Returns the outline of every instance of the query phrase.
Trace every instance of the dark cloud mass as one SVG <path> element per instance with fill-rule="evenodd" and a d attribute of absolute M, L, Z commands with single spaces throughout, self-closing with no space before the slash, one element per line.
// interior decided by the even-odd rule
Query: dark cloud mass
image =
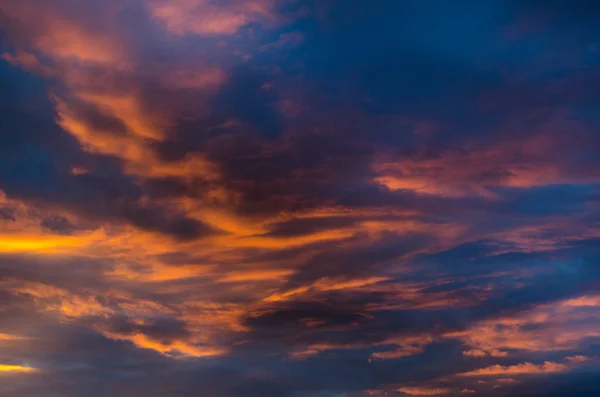
<path fill-rule="evenodd" d="M 158 396 L 263 397 L 476 396 L 595 397 L 600 389 L 600 124 L 600 8 L 595 1 L 425 0 L 338 1 L 334 0 L 60 0 L 0 1 L 0 397 Z"/>

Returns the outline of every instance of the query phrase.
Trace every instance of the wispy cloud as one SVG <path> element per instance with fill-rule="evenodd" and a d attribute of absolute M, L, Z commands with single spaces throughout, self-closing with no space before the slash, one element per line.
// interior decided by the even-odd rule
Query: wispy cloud
<path fill-rule="evenodd" d="M 467 8 L 453 2 L 340 2 L 296 0 L 63 0 L 23 0 L 4 3 L 0 12 L 0 354 L 1 396 L 145 396 L 294 397 L 335 395 L 426 396 L 543 394 L 562 381 L 575 393 L 597 384 L 585 377 L 597 369 L 598 309 L 599 206 L 600 192 L 596 106 L 599 30 L 594 23 L 597 7 L 503 1 L 475 2 Z"/>

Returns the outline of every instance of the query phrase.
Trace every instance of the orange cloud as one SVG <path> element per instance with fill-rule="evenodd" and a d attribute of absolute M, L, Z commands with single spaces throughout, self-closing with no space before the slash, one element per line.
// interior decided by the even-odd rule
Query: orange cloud
<path fill-rule="evenodd" d="M 218 280 L 218 282 L 230 283 L 258 281 L 271 280 L 284 280 L 288 277 L 294 273 L 294 271 L 290 269 L 257 269 L 255 270 L 241 271 L 237 271 L 234 273 L 228 274 Z"/>
<path fill-rule="evenodd" d="M 275 302 L 282 301 L 310 292 L 319 292 L 343 290 L 356 290 L 379 283 L 388 279 L 385 277 L 368 277 L 363 279 L 345 280 L 341 279 L 337 280 L 326 277 L 317 280 L 313 284 L 299 287 L 286 291 L 273 294 L 264 299 L 265 302 Z"/>
<path fill-rule="evenodd" d="M 433 396 L 444 395 L 453 391 L 451 389 L 443 388 L 435 388 L 413 387 L 403 387 L 396 389 L 396 390 L 402 393 L 413 396 Z"/>
<path fill-rule="evenodd" d="M 0 235 L 0 252 L 9 253 L 28 253 L 26 252 L 45 254 L 59 254 L 67 252 L 73 252 L 73 250 L 87 246 L 100 236 L 100 232 L 79 236 L 48 236 L 40 235 L 36 236 L 26 235 L 21 236 L 17 235 Z"/>
<path fill-rule="evenodd" d="M 409 190 L 421 194 L 435 195 L 447 197 L 481 196 L 492 200 L 499 198 L 488 188 L 494 186 L 525 187 L 544 186 L 561 183 L 579 184 L 597 182 L 599 178 L 592 172 L 584 172 L 576 173 L 568 172 L 567 166 L 556 161 L 567 145 L 562 128 L 573 130 L 580 130 L 585 127 L 570 119 L 569 114 L 557 114 L 538 130 L 522 134 L 522 140 L 494 141 L 484 146 L 469 148 L 469 150 L 444 151 L 434 158 L 424 158 L 398 157 L 383 150 L 378 153 L 371 166 L 376 175 L 373 181 L 390 190 Z M 417 135 L 421 134 L 418 126 L 413 126 Z M 426 130 L 434 130 L 436 126 L 430 125 Z"/>
<path fill-rule="evenodd" d="M 599 301 L 596 296 L 584 296 L 548 304 L 544 304 L 529 310 L 521 312 L 513 316 L 508 316 L 495 319 L 489 319 L 475 324 L 469 329 L 465 331 L 448 333 L 444 336 L 461 340 L 471 348 L 462 353 L 467 356 L 482 357 L 486 356 L 501 357 L 508 355 L 506 350 L 538 351 L 577 350 L 580 344 L 587 338 L 600 336 L 597 319 L 594 314 Z M 579 322 L 576 326 L 570 325 Z M 529 327 L 525 325 L 536 325 Z"/>
<path fill-rule="evenodd" d="M 536 374 L 549 373 L 566 372 L 569 368 L 563 364 L 545 361 L 543 364 L 534 364 L 528 362 L 511 366 L 494 365 L 489 367 L 463 373 L 457 374 L 457 376 L 466 377 L 486 376 L 505 375 L 519 375 Z"/>
<path fill-rule="evenodd" d="M 153 17 L 163 23 L 169 32 L 179 35 L 189 33 L 204 35 L 230 35 L 236 33 L 241 27 L 250 22 L 263 19 L 272 19 L 270 8 L 275 4 L 273 0 L 238 0 L 224 6 L 215 1 L 209 0 L 177 0 L 159 1 L 153 0 L 148 3 Z"/>
<path fill-rule="evenodd" d="M 571 356 L 564 358 L 568 361 L 574 363 L 581 363 L 589 361 L 590 359 L 589 357 L 581 355 L 577 355 L 575 356 Z"/>
<path fill-rule="evenodd" d="M 30 2 L 14 2 L 3 8 L 3 12 L 24 26 L 32 27 L 29 37 L 35 49 L 48 55 L 62 62 L 88 63 L 95 64 L 108 64 L 115 68 L 126 67 L 124 49 L 121 42 L 112 34 L 110 29 L 92 29 L 85 22 L 69 16 L 67 12 L 39 1 Z M 114 11 L 114 5 L 107 1 L 101 15 L 96 16 L 103 20 Z M 106 27 L 110 24 L 105 19 Z"/>
<path fill-rule="evenodd" d="M 495 349 L 489 350 L 491 351 L 487 351 L 480 349 L 473 349 L 471 350 L 463 351 L 463 355 L 465 356 L 476 357 L 483 357 L 487 356 L 496 357 L 504 357 L 508 356 L 508 353 Z"/>
<path fill-rule="evenodd" d="M 331 202 L 311 211 L 244 217 L 233 211 L 243 200 L 243 194 L 225 184 L 227 170 L 206 154 L 195 153 L 167 161 L 155 148 L 175 137 L 175 126 L 188 116 L 182 102 L 192 102 L 198 115 L 204 116 L 203 99 L 227 82 L 229 66 L 192 61 L 175 65 L 145 60 L 140 62 L 115 24 L 112 4 L 98 26 L 69 18 L 68 12 L 50 11 L 42 7 L 18 5 L 7 12 L 31 28 L 32 48 L 2 55 L 5 60 L 40 75 L 60 79 L 68 92 L 53 95 L 58 125 L 79 142 L 85 152 L 115 157 L 136 188 L 147 182 L 144 178 L 173 178 L 187 187 L 199 181 L 203 193 L 183 198 L 164 197 L 156 200 L 174 211 L 210 224 L 224 233 L 203 240 L 180 243 L 103 219 L 107 225 L 96 231 L 64 236 L 40 230 L 41 216 L 31 216 L 40 208 L 18 211 L 19 219 L 0 233 L 0 253 L 33 254 L 41 257 L 59 255 L 85 259 L 101 259 L 105 265 L 93 277 L 104 277 L 102 286 L 62 287 L 13 279 L 0 281 L 0 285 L 16 295 L 30 297 L 40 308 L 66 322 L 91 318 L 105 320 L 120 314 L 138 326 L 163 315 L 180 320 L 191 335 L 164 341 L 141 332 L 121 333 L 101 324 L 92 326 L 101 335 L 170 357 L 209 357 L 223 355 L 248 332 L 247 313 L 266 312 L 276 303 L 314 299 L 323 293 L 382 293 L 388 301 L 366 304 L 361 314 L 368 318 L 374 311 L 402 309 L 422 310 L 475 305 L 492 293 L 489 289 L 474 290 L 471 297 L 454 296 L 447 292 L 423 292 L 441 284 L 396 281 L 403 276 L 405 257 L 393 260 L 392 275 L 327 275 L 289 288 L 285 282 L 301 271 L 307 259 L 336 247 L 368 246 L 384 234 L 418 232 L 435 237 L 436 248 L 423 248 L 420 254 L 452 247 L 469 238 L 469 225 L 421 221 L 419 210 L 330 208 Z M 560 182 L 565 176 L 547 164 L 510 163 L 522 151 L 510 143 L 465 153 L 443 153 L 437 158 L 424 160 L 398 159 L 380 152 L 371 166 L 375 182 L 385 190 L 408 190 L 419 194 L 446 197 L 476 196 L 498 199 L 479 179 L 485 172 L 501 168 L 504 176 L 485 182 L 495 186 L 528 187 Z M 600 335 L 596 324 L 575 329 L 568 322 L 579 319 L 577 310 L 600 307 L 600 297 L 587 296 L 505 317 L 477 322 L 465 331 L 444 334 L 389 337 L 376 345 L 387 350 L 373 353 L 371 359 L 392 359 L 422 354 L 435 339 L 459 339 L 466 347 L 464 357 L 506 357 L 511 350 L 540 351 L 575 349 L 585 337 Z M 145 2 L 152 17 L 170 33 L 169 41 L 189 34 L 212 36 L 235 35 L 249 23 L 272 20 L 276 0 L 233 0 L 225 5 L 213 0 L 150 0 Z M 350 216 L 361 218 L 350 226 L 340 226 L 296 236 L 268 234 L 276 224 L 295 219 Z M 541 364 L 495 365 L 457 375 L 464 377 L 550 373 L 568 371 L 566 364 L 548 362 Z M 520 248 L 556 248 L 556 240 L 539 238 L 539 225 L 527 225 L 495 237 L 517 242 Z M 334 349 L 373 348 L 372 344 L 313 343 L 294 345 L 288 356 L 297 360 Z M 414 396 L 432 396 L 453 393 L 452 389 L 405 386 L 395 391 Z M 327 323 L 321 318 L 303 318 L 298 322 L 312 333 Z M 70 165 L 71 177 L 93 177 L 93 167 Z M 305 108 L 286 98 L 279 109 L 291 115 Z M 0 372 L 36 372 L 30 367 L 0 366 Z M 110 123 L 99 123 L 77 107 L 88 107 Z M 535 144 L 549 144 L 533 139 L 524 146 L 524 151 L 535 152 Z M 266 148 L 267 155 L 287 155 L 275 145 Z M 299 251 L 285 259 L 268 259 L 292 249 Z M 586 356 L 567 356 L 568 363 L 585 363 Z M 200 99 L 188 100 L 189 91 L 201 91 Z M 241 126 L 234 120 L 226 120 L 222 126 Z M 571 231 L 553 219 L 552 227 Z M 14 340 L 13 336 L 0 334 L 0 341 Z M 159 94 L 147 93 L 147 81 Z M 303 170 L 297 170 L 294 177 L 303 178 Z M 139 202 L 155 200 L 144 195 Z"/>
<path fill-rule="evenodd" d="M 21 49 L 18 49 L 14 55 L 10 53 L 6 53 L 1 55 L 0 57 L 8 62 L 12 64 L 20 67 L 31 72 L 36 73 L 42 76 L 47 77 L 51 77 L 54 73 L 51 68 L 40 63 L 39 59 L 33 54 L 28 52 Z"/>
<path fill-rule="evenodd" d="M 120 340 L 132 342 L 136 346 L 143 349 L 153 350 L 166 356 L 173 357 L 183 356 L 196 357 L 208 357 L 222 355 L 224 350 L 206 346 L 196 345 L 184 341 L 176 340 L 167 343 L 155 340 L 143 334 L 125 335 L 109 332 L 102 332 L 102 334 L 108 338 L 115 340 Z"/>
<path fill-rule="evenodd" d="M 600 307 L 600 296 L 586 296 L 588 295 L 566 300 L 561 302 L 561 306 L 577 308 L 578 307 Z"/>
<path fill-rule="evenodd" d="M 8 365 L 0 364 L 0 373 L 32 373 L 40 371 L 38 369 L 26 366 L 12 365 Z"/>
<path fill-rule="evenodd" d="M 27 338 L 8 334 L 0 333 L 0 341 L 7 341 L 22 340 Z"/>

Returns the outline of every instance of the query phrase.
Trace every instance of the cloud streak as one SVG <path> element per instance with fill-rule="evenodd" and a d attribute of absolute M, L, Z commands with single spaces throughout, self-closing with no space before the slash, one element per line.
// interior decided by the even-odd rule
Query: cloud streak
<path fill-rule="evenodd" d="M 61 1 L 25 0 L 9 3 L 0 10 L 0 248 L 0 396 L 182 396 L 192 394 L 226 397 L 275 397 L 397 395 L 543 396 L 555 383 L 569 385 L 569 393 L 587 393 L 599 383 L 581 378 L 598 370 L 600 196 L 597 97 L 600 32 L 595 21 L 596 5 L 566 8 L 557 1 L 541 5 L 507 0 L 458 4 L 439 1 L 382 1 L 372 5 L 303 0 L 201 0 Z"/>

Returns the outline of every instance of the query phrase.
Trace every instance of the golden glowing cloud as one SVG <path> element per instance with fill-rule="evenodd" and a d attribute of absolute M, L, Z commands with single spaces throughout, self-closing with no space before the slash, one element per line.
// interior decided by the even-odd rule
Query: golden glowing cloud
<path fill-rule="evenodd" d="M 82 247 L 90 243 L 93 239 L 95 235 L 89 235 L 80 237 L 62 236 L 32 236 L 0 235 L 0 252 L 9 253 L 30 252 L 44 254 L 56 254 L 69 252 L 74 249 Z"/>
<path fill-rule="evenodd" d="M 0 341 L 10 341 L 23 339 L 23 338 L 18 336 L 6 334 L 0 333 Z"/>
<path fill-rule="evenodd" d="M 0 364 L 0 373 L 31 373 L 38 372 L 38 369 L 30 367 L 25 366 L 13 365 L 8 365 Z"/>
<path fill-rule="evenodd" d="M 127 335 L 122 335 L 115 333 L 107 332 L 103 332 L 103 335 L 110 339 L 128 341 L 134 343 L 138 348 L 153 350 L 161 354 L 171 357 L 177 357 L 180 355 L 194 357 L 207 357 L 221 355 L 225 352 L 219 349 L 208 347 L 194 345 L 186 342 L 177 340 L 166 343 L 155 340 L 143 334 Z"/>

